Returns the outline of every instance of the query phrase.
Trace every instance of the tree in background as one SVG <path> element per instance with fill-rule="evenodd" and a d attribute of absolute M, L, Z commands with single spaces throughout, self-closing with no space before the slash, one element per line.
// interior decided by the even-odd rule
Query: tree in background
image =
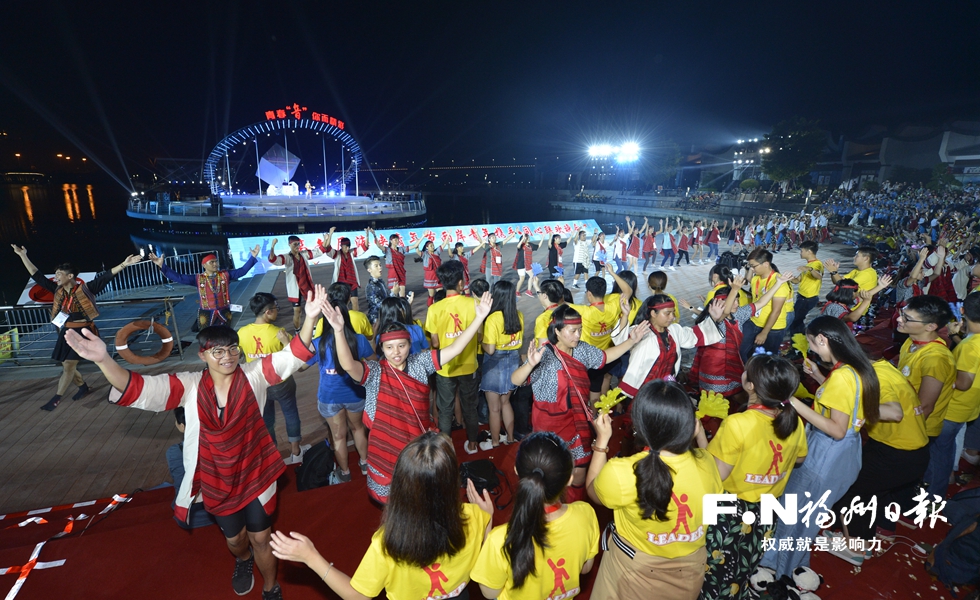
<path fill-rule="evenodd" d="M 810 172 L 820 157 L 826 144 L 826 134 L 818 128 L 818 122 L 797 117 L 791 120 L 783 121 L 775 125 L 771 133 L 765 135 L 766 147 L 770 150 L 762 156 L 763 171 L 773 180 L 789 185 Z"/>
<path fill-rule="evenodd" d="M 955 178 L 950 171 L 949 167 L 943 163 L 939 163 L 933 168 L 931 178 L 927 186 L 930 189 L 939 191 L 947 189 L 951 187 L 962 187 L 962 183 Z"/>
<path fill-rule="evenodd" d="M 741 181 L 739 185 L 740 189 L 744 191 L 747 190 L 754 189 L 759 187 L 759 181 L 755 179 L 749 178 L 751 179 L 746 179 Z"/>

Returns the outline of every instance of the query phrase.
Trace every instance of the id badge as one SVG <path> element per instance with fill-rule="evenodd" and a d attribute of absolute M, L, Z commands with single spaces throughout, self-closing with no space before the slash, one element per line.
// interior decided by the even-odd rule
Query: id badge
<path fill-rule="evenodd" d="M 60 329 L 68 321 L 69 314 L 64 312 L 60 312 L 52 321 L 53 324 Z"/>
<path fill-rule="evenodd" d="M 496 256 L 495 258 L 495 262 L 498 264 L 500 264 L 502 261 L 502 257 L 500 256 Z"/>
<path fill-rule="evenodd" d="M 241 305 L 235 304 L 231 304 L 230 307 L 230 311 L 233 312 L 239 313 L 243 312 L 243 306 Z"/>

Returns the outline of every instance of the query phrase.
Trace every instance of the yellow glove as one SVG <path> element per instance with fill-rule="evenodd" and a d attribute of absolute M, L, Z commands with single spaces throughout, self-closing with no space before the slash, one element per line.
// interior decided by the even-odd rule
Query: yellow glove
<path fill-rule="evenodd" d="M 716 417 L 722 419 L 727 418 L 730 406 L 729 400 L 719 393 L 702 390 L 696 415 L 699 419 L 708 416 Z"/>
<path fill-rule="evenodd" d="M 621 389 L 617 387 L 608 391 L 605 395 L 601 396 L 599 400 L 595 402 L 595 407 L 599 414 L 607 413 L 616 405 L 626 399 L 626 396 Z"/>
<path fill-rule="evenodd" d="M 809 345 L 806 336 L 798 333 L 792 336 L 791 342 L 794 349 L 798 351 L 805 357 L 808 353 Z"/>

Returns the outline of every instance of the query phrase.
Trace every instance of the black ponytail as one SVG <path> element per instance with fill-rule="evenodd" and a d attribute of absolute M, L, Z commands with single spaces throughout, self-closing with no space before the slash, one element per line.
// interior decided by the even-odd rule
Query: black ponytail
<path fill-rule="evenodd" d="M 853 368 L 860 379 L 863 415 L 868 426 L 874 425 L 879 419 L 880 385 L 877 374 L 870 360 L 862 347 L 846 324 L 834 317 L 824 315 L 816 318 L 807 325 L 806 332 L 809 336 L 823 335 L 827 340 L 833 358 Z"/>
<path fill-rule="evenodd" d="M 634 465 L 634 471 L 636 479 L 637 501 L 645 520 L 654 517 L 659 521 L 666 521 L 673 487 L 672 469 L 661 458 L 660 451 L 665 450 L 674 454 L 682 454 L 689 451 L 696 431 L 696 419 L 692 402 L 682 387 L 678 383 L 655 380 L 642 386 L 634 400 L 632 410 L 637 440 L 650 449 L 649 454 Z"/>
<path fill-rule="evenodd" d="M 794 433 L 799 425 L 799 416 L 789 400 L 795 393 L 799 385 L 799 373 L 794 365 L 786 358 L 762 354 L 753 356 L 745 363 L 746 380 L 753 384 L 753 391 L 758 401 L 767 408 L 778 410 L 777 414 L 773 421 L 773 427 L 776 435 L 780 440 L 784 440 Z"/>
<path fill-rule="evenodd" d="M 520 479 L 515 495 L 514 506 L 508 525 L 503 550 L 510 564 L 514 589 L 522 588 L 528 577 L 536 575 L 535 547 L 547 548 L 547 522 L 545 516 L 545 505 L 557 502 L 570 479 L 574 465 L 572 456 L 565 444 L 556 434 L 549 432 L 537 432 L 524 439 L 519 448 L 515 466 Z"/>

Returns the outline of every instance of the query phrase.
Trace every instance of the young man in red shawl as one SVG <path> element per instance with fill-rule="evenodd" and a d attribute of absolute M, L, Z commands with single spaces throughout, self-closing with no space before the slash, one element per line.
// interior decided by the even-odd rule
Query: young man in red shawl
<path fill-rule="evenodd" d="M 257 244 L 251 251 L 251 256 L 241 268 L 230 270 L 221 270 L 216 255 L 210 254 L 202 258 L 203 273 L 195 275 L 178 273 L 165 264 L 164 257 L 150 252 L 149 259 L 160 268 L 164 276 L 174 282 L 195 287 L 199 295 L 199 303 L 198 324 L 201 329 L 215 325 L 230 325 L 231 317 L 229 284 L 245 275 L 256 263 L 260 248 Z"/>
<path fill-rule="evenodd" d="M 334 330 L 338 362 L 349 375 L 367 389 L 364 417 L 371 429 L 367 449 L 368 477 L 367 486 L 370 497 L 379 503 L 386 504 L 395 463 L 400 452 L 410 441 L 433 428 L 430 416 L 430 400 L 429 377 L 463 352 L 475 337 L 492 307 L 491 293 L 486 292 L 479 301 L 462 295 L 459 300 L 474 304 L 475 318 L 452 344 L 441 348 L 410 354 L 411 340 L 409 333 L 400 322 L 388 323 L 379 334 L 378 354 L 384 357 L 379 361 L 362 360 L 355 361 L 343 334 L 344 322 L 342 314 L 335 308 L 325 303 L 323 307 L 323 315 Z"/>
<path fill-rule="evenodd" d="M 130 265 L 141 261 L 141 256 L 130 255 L 123 262 L 86 283 L 77 281 L 77 269 L 69 263 L 64 263 L 56 267 L 54 281 L 47 279 L 28 258 L 26 247 L 11 244 L 14 250 L 37 285 L 54 295 L 50 315 L 53 323 L 58 327 L 58 337 L 51 358 L 62 363 L 63 371 L 58 384 L 56 394 L 40 409 L 52 412 L 59 404 L 72 382 L 79 388 L 72 400 L 79 400 L 91 391 L 76 368 L 80 358 L 65 342 L 65 333 L 71 329 L 87 328 L 97 332 L 94 321 L 99 314 L 95 296 L 105 288 L 114 276 Z"/>
<path fill-rule="evenodd" d="M 267 390 L 299 370 L 313 355 L 309 348 L 315 323 L 319 318 L 326 296 L 324 287 L 317 285 L 307 298 L 305 309 L 306 317 L 300 332 L 285 349 L 244 365 L 239 364 L 240 353 L 237 332 L 225 326 L 206 327 L 197 335 L 201 349 L 198 356 L 208 367 L 203 371 L 145 376 L 126 370 L 108 356 L 104 342 L 92 332 L 67 332 L 65 341 L 81 356 L 96 363 L 114 389 L 110 392 L 109 401 L 120 405 L 158 412 L 185 407 L 183 459 L 186 474 L 176 496 L 175 517 L 186 522 L 192 502 L 202 501 L 205 509 L 214 516 L 236 561 L 231 585 L 238 596 L 249 593 L 254 585 L 253 564 L 257 564 L 264 581 L 263 600 L 281 598 L 281 591 L 276 581 L 278 564 L 271 551 L 271 515 L 276 509 L 276 481 L 285 472 L 285 465 L 267 430 L 262 415 L 267 399 Z"/>
<path fill-rule="evenodd" d="M 331 240 L 336 228 L 331 227 L 325 240 L 323 252 L 336 261 L 332 282 L 341 282 L 349 285 L 351 292 L 351 306 L 354 311 L 359 310 L 358 299 L 359 277 L 357 269 L 353 259 L 367 250 L 368 236 L 369 229 L 365 229 L 364 244 L 352 250 L 350 239 L 345 237 L 339 238 L 339 248 L 331 248 Z"/>
<path fill-rule="evenodd" d="M 512 233 L 503 240 L 498 243 L 496 234 L 491 232 L 485 240 L 481 240 L 481 247 L 485 241 L 487 246 L 481 263 L 480 272 L 485 274 L 485 276 L 492 289 L 494 283 L 502 277 L 502 246 L 509 242 L 517 233 Z"/>
<path fill-rule="evenodd" d="M 313 282 L 308 261 L 320 256 L 324 253 L 319 247 L 311 249 L 302 248 L 302 239 L 292 234 L 288 239 L 289 253 L 277 255 L 275 249 L 278 239 L 272 240 L 267 260 L 272 264 L 285 267 L 287 299 L 293 304 L 293 330 L 298 331 L 301 325 L 302 301 L 313 288 Z"/>
<path fill-rule="evenodd" d="M 387 284 L 392 296 L 405 297 L 406 273 L 405 261 L 406 247 L 399 233 L 393 233 L 386 242 L 383 238 L 380 242 L 374 229 L 369 227 L 368 232 L 376 245 L 384 254 L 384 259 L 387 270 Z"/>
<path fill-rule="evenodd" d="M 554 309 L 548 329 L 549 343 L 539 347 L 536 340 L 528 348 L 527 361 L 511 375 L 513 385 L 523 385 L 530 379 L 534 397 L 531 418 L 534 431 L 550 431 L 561 437 L 571 451 L 574 461 L 572 484 L 566 490 L 565 500 L 569 503 L 585 499 L 585 482 L 586 470 L 592 456 L 591 407 L 588 403 L 590 384 L 587 369 L 600 369 L 608 362 L 614 361 L 627 352 L 650 331 L 649 322 L 644 322 L 634 328 L 625 342 L 604 351 L 586 343 L 580 343 L 582 332 L 582 320 L 578 312 L 569 305 L 561 305 Z"/>

